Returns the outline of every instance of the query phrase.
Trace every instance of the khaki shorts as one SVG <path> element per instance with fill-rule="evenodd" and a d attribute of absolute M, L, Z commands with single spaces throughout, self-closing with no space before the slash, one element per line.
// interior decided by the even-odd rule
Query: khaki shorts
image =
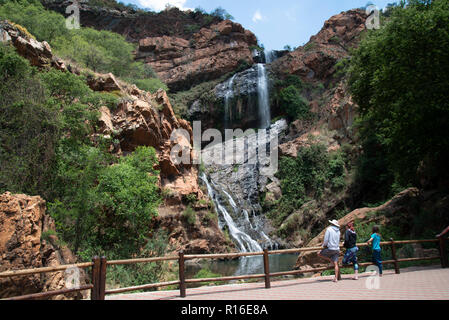
<path fill-rule="evenodd" d="M 331 259 L 333 262 L 337 262 L 339 258 L 340 252 L 339 250 L 329 250 L 327 247 L 320 252 L 320 255 L 324 256 Z"/>

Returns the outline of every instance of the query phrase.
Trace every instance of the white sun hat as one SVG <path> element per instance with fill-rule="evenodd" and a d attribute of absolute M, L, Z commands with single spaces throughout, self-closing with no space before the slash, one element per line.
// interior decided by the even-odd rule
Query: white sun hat
<path fill-rule="evenodd" d="M 339 222 L 338 221 L 334 219 L 335 220 L 329 220 L 329 223 L 339 228 L 340 228 Z"/>

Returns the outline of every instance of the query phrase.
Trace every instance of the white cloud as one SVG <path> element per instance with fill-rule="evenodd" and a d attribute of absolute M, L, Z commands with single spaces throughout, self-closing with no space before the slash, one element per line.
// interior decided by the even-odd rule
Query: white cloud
<path fill-rule="evenodd" d="M 187 0 L 138 0 L 141 6 L 145 7 L 150 8 L 156 11 L 160 11 L 165 9 L 167 4 L 177 7 L 181 10 L 186 10 L 191 8 L 184 7 L 185 4 Z"/>
<path fill-rule="evenodd" d="M 262 21 L 263 19 L 263 17 L 259 9 L 257 10 L 256 11 L 253 16 L 252 21 L 256 23 L 259 21 Z"/>

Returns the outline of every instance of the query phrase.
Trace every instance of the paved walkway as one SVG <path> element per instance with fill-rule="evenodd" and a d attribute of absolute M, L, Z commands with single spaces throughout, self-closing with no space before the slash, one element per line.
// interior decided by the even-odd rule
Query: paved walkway
<path fill-rule="evenodd" d="M 362 274 L 358 281 L 352 280 L 350 275 L 342 275 L 342 280 L 337 283 L 330 282 L 333 276 L 271 282 L 271 289 L 264 289 L 264 282 L 218 286 L 209 286 L 197 288 L 187 289 L 187 296 L 184 300 L 449 300 L 449 270 L 436 266 L 431 267 L 418 267 L 401 269 L 401 274 L 396 275 L 393 270 L 386 270 L 382 278 L 379 278 L 379 289 L 367 289 L 367 282 L 373 283 L 366 274 Z M 125 294 L 105 297 L 108 300 L 176 300 L 180 299 L 178 290 L 174 291 L 161 291 L 133 294 Z"/>

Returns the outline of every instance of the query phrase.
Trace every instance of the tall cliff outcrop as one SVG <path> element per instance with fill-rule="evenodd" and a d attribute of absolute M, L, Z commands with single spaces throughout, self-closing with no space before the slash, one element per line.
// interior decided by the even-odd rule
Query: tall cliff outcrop
<path fill-rule="evenodd" d="M 11 42 L 16 49 L 18 53 L 29 61 L 31 65 L 40 68 L 53 68 L 66 71 L 66 67 L 63 61 L 52 54 L 51 46 L 46 41 L 40 42 L 34 39 L 24 28 L 6 20 L 4 20 L 0 22 L 0 42 L 5 43 Z"/>
<path fill-rule="evenodd" d="M 238 68 L 242 60 L 252 65 L 253 57 L 250 47 L 257 45 L 257 39 L 250 31 L 246 30 L 239 24 L 226 20 L 213 25 L 208 28 L 203 28 L 188 40 L 178 37 L 163 36 L 159 37 L 150 37 L 140 40 L 137 59 L 142 59 L 156 71 L 161 80 L 165 82 L 172 90 L 188 89 L 191 85 L 217 78 Z"/>
<path fill-rule="evenodd" d="M 46 209 L 45 201 L 39 196 L 14 195 L 8 192 L 0 195 L 0 272 L 13 270 L 56 266 L 77 263 L 76 258 L 67 247 L 60 246 L 54 231 L 55 229 L 54 221 L 45 213 Z M 64 289 L 66 286 L 64 272 L 51 273 L 9 277 L 0 279 L 0 298 Z M 53 299 L 79 299 L 86 296 L 87 292 L 82 292 L 53 297 Z M 81 270 L 80 285 L 87 284 L 85 273 Z"/>
<path fill-rule="evenodd" d="M 336 62 L 350 57 L 349 49 L 357 46 L 360 40 L 361 34 L 365 29 L 366 14 L 360 10 L 350 10 L 334 16 L 325 22 L 319 33 L 313 36 L 307 44 L 274 61 L 271 66 L 271 70 L 281 78 L 291 74 L 300 76 L 303 81 L 322 85 L 322 91 L 317 93 L 309 93 L 310 111 L 316 115 L 317 121 L 308 123 L 299 119 L 291 123 L 289 132 L 280 145 L 280 155 L 296 157 L 299 148 L 310 144 L 309 137 L 315 137 L 311 140 L 323 142 L 327 145 L 330 151 L 338 149 L 342 143 L 354 143 L 356 139 L 353 123 L 357 113 L 357 105 L 353 102 L 345 77 L 340 75 L 336 77 Z"/>
<path fill-rule="evenodd" d="M 96 7 L 84 1 L 80 1 L 80 21 L 82 26 L 90 27 L 101 30 L 109 30 L 125 36 L 128 41 L 138 43 L 136 58 L 150 65 L 156 72 L 162 81 L 166 83 L 170 89 L 175 91 L 189 89 L 192 85 L 217 78 L 236 69 L 244 61 L 252 65 L 253 57 L 251 47 L 257 46 L 257 38 L 253 33 L 243 28 L 240 24 L 227 20 L 222 20 L 216 17 L 193 11 L 184 12 L 174 8 L 157 13 L 139 13 L 128 10 L 121 11 L 105 7 Z M 64 15 L 69 1 L 43 1 L 43 5 Z"/>
<path fill-rule="evenodd" d="M 362 10 L 350 10 L 333 16 L 325 22 L 319 33 L 311 37 L 309 42 L 275 61 L 272 66 L 274 71 L 280 75 L 287 74 L 295 74 L 300 76 L 304 79 L 311 80 L 328 81 L 335 71 L 335 65 L 338 60 L 349 56 L 349 49 L 357 45 L 360 39 L 360 35 L 366 28 L 365 23 L 367 16 Z"/>
<path fill-rule="evenodd" d="M 271 70 L 281 79 L 292 74 L 300 77 L 306 87 L 313 89 L 304 89 L 301 93 L 309 102 L 310 110 L 314 116 L 314 121 L 296 120 L 290 123 L 289 130 L 279 144 L 279 156 L 296 158 L 300 150 L 313 144 L 324 144 L 330 154 L 342 148 L 347 157 L 347 163 L 345 167 L 344 186 L 337 191 L 325 188 L 323 196 L 319 199 L 311 199 L 288 215 L 279 226 L 280 231 L 284 230 L 284 245 L 288 247 L 298 247 L 306 245 L 314 235 L 326 225 L 327 220 L 334 218 L 337 212 L 354 208 L 358 205 L 354 191 L 350 187 L 353 181 L 352 162 L 357 158 L 361 151 L 357 141 L 356 129 L 353 125 L 359 107 L 352 101 L 344 72 L 337 73 L 336 63 L 351 56 L 349 49 L 358 46 L 361 35 L 365 29 L 366 14 L 360 10 L 352 10 L 335 15 L 327 20 L 319 33 L 313 36 L 307 44 L 274 61 L 271 65 Z M 271 196 L 268 192 L 266 200 L 268 204 L 273 203 Z"/>
<path fill-rule="evenodd" d="M 119 155 L 126 154 L 133 151 L 139 146 L 149 146 L 154 147 L 158 156 L 161 187 L 170 190 L 177 202 L 181 202 L 184 197 L 190 194 L 195 194 L 198 198 L 202 198 L 203 194 L 199 187 L 197 179 L 198 169 L 193 163 L 193 135 L 190 123 L 176 117 L 165 91 L 161 90 L 154 94 L 140 90 L 134 86 L 128 87 L 124 84 L 121 89 L 127 94 L 127 99 L 122 99 L 117 108 L 111 111 L 106 107 L 101 107 L 100 126 L 97 134 L 112 136 L 120 142 L 111 151 Z M 180 146 L 185 154 L 189 155 L 190 163 L 177 163 L 171 155 L 172 148 L 176 145 Z M 177 131 L 178 129 L 183 130 L 190 135 L 190 140 Z"/>

